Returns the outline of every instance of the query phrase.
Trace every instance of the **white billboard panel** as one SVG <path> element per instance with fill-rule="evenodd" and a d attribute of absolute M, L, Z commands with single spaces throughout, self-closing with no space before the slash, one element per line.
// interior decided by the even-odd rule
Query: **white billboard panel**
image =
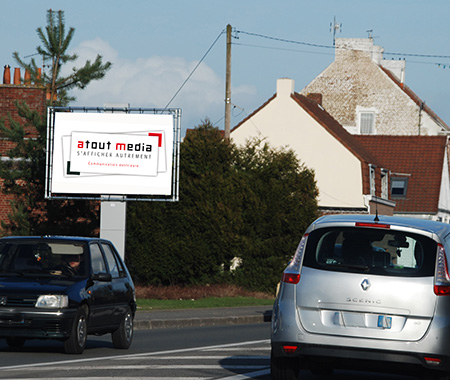
<path fill-rule="evenodd" d="M 64 112 L 55 112 L 53 118 L 53 132 L 51 162 L 49 189 L 51 194 L 100 194 L 123 195 L 145 195 L 168 196 L 172 195 L 173 186 L 172 175 L 173 177 L 174 116 L 169 114 L 96 113 Z"/>

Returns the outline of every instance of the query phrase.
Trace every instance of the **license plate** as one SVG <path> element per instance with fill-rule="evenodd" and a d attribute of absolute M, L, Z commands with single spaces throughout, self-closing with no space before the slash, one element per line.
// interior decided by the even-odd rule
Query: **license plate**
<path fill-rule="evenodd" d="M 385 329 L 391 329 L 392 327 L 392 317 L 384 316 L 385 315 L 380 315 L 379 314 L 378 319 L 377 327 Z"/>

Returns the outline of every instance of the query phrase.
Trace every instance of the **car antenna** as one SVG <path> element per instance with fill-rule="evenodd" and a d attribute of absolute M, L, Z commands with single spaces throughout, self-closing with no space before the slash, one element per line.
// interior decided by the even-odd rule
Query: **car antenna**
<path fill-rule="evenodd" d="M 376 214 L 374 220 L 374 222 L 379 222 L 378 211 L 378 203 L 376 203 Z"/>

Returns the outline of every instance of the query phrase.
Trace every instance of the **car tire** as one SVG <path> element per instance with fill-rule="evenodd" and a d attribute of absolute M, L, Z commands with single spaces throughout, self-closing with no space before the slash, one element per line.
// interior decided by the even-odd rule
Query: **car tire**
<path fill-rule="evenodd" d="M 19 337 L 8 337 L 7 339 L 6 337 L 6 342 L 9 347 L 16 348 L 22 348 L 25 342 L 25 338 Z"/>
<path fill-rule="evenodd" d="M 271 375 L 271 380 L 298 380 L 299 378 L 300 367 L 298 358 L 282 357 L 275 357 L 272 352 L 270 361 Z"/>
<path fill-rule="evenodd" d="M 120 349 L 127 349 L 130 347 L 133 337 L 133 315 L 129 307 L 124 315 L 122 320 L 118 329 L 112 332 L 112 342 L 114 347 Z"/>
<path fill-rule="evenodd" d="M 65 353 L 70 354 L 81 354 L 84 350 L 86 345 L 87 337 L 87 321 L 88 311 L 87 306 L 83 306 L 78 309 L 76 317 L 74 320 L 70 335 L 68 339 L 64 341 L 64 349 Z"/>

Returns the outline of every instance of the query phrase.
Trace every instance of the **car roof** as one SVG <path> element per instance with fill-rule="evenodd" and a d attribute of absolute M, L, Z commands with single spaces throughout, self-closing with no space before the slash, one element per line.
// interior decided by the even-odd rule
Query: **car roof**
<path fill-rule="evenodd" d="M 68 236 L 48 235 L 46 236 L 7 236 L 0 239 L 0 241 L 9 241 L 14 240 L 21 241 L 25 240 L 32 241 L 30 240 L 36 241 L 34 240 L 47 241 L 56 241 L 79 242 L 89 243 L 90 242 L 98 242 L 102 241 L 105 242 L 109 242 L 108 240 L 100 238 L 92 237 Z"/>
<path fill-rule="evenodd" d="M 336 215 L 328 215 L 321 217 L 311 224 L 308 230 L 329 226 L 333 224 L 346 225 L 353 225 L 353 223 L 364 223 L 387 224 L 394 228 L 397 227 L 401 229 L 412 229 L 429 233 L 433 233 L 442 238 L 450 234 L 450 224 L 429 220 L 417 218 L 381 215 L 355 214 L 338 214 Z"/>

